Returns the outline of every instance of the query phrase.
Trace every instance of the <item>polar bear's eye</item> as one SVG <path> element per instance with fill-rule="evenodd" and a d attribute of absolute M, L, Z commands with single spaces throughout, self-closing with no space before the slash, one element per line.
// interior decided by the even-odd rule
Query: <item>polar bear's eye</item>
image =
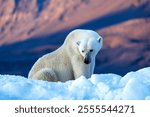
<path fill-rule="evenodd" d="M 91 49 L 90 52 L 93 52 L 93 49 Z"/>
<path fill-rule="evenodd" d="M 84 53 L 84 50 L 82 50 L 82 53 Z"/>

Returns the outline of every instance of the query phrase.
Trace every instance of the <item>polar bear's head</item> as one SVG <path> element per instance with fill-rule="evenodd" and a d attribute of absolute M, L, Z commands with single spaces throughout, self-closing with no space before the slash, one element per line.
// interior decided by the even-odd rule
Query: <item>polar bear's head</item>
<path fill-rule="evenodd" d="M 86 64 L 92 63 L 90 62 L 94 59 L 95 59 L 96 56 L 99 51 L 102 47 L 103 43 L 103 39 L 99 34 L 94 31 L 90 30 L 83 30 L 79 29 L 74 31 L 75 35 L 74 34 L 76 41 L 77 39 L 76 44 L 78 49 L 83 58 L 83 62 Z"/>

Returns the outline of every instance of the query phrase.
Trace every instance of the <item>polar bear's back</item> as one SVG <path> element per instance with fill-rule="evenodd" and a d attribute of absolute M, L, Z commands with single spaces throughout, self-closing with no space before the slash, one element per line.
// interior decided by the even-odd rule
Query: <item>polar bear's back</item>
<path fill-rule="evenodd" d="M 73 77 L 73 73 L 71 69 L 71 65 L 67 56 L 65 52 L 63 47 L 61 47 L 55 51 L 45 55 L 38 59 L 36 62 L 33 66 L 29 73 L 28 78 L 33 79 L 34 79 L 34 75 L 41 70 L 46 68 L 50 69 L 54 69 L 53 70 L 56 74 L 58 78 L 64 78 L 62 79 L 58 79 L 58 81 L 63 81 L 70 80 L 71 77 Z"/>

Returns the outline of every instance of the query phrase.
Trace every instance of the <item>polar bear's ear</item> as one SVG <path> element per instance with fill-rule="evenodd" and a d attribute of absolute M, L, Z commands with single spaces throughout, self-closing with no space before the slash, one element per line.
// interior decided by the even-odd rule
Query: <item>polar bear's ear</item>
<path fill-rule="evenodd" d="M 100 43 L 102 39 L 101 37 L 96 40 Z"/>
<path fill-rule="evenodd" d="M 79 41 L 75 43 L 78 45 L 79 46 L 81 42 Z"/>

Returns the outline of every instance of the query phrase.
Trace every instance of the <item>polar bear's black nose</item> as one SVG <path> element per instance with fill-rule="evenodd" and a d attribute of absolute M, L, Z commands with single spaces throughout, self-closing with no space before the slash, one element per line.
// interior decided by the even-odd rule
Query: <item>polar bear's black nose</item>
<path fill-rule="evenodd" d="M 90 64 L 91 61 L 90 54 L 89 52 L 85 54 L 84 63 L 86 64 Z"/>
<path fill-rule="evenodd" d="M 84 61 L 85 64 L 89 64 L 91 61 L 87 58 L 85 58 Z"/>

